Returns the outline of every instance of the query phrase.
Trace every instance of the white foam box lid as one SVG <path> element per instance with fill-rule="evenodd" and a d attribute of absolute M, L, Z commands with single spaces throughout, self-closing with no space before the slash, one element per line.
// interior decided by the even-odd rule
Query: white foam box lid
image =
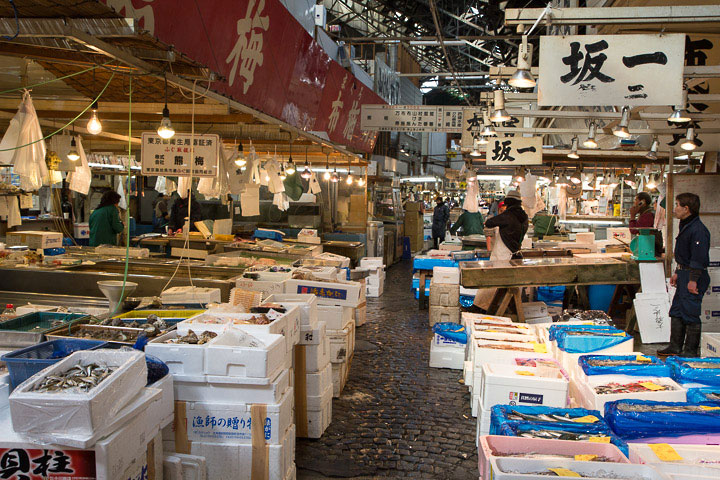
<path fill-rule="evenodd" d="M 327 282 L 292 279 L 285 282 L 285 293 L 292 294 L 313 294 L 317 296 L 318 305 L 338 305 L 356 307 L 361 301 L 360 290 L 366 288 L 359 282 Z"/>
<path fill-rule="evenodd" d="M 360 267 L 367 268 L 380 268 L 384 267 L 384 261 L 383 257 L 362 257 L 359 263 Z"/>
<path fill-rule="evenodd" d="M 433 268 L 433 274 L 432 278 L 431 283 L 446 284 L 460 284 L 460 271 L 458 267 L 447 267 L 437 266 Z"/>
<path fill-rule="evenodd" d="M 229 314 L 221 315 L 220 310 L 216 310 L 211 313 L 208 311 L 195 315 L 187 319 L 177 323 L 176 328 L 179 336 L 186 336 L 191 329 L 196 335 L 200 336 L 205 331 L 213 332 L 218 334 L 222 333 L 227 329 L 231 322 L 231 315 L 241 315 L 239 314 Z"/>
<path fill-rule="evenodd" d="M 685 402 L 687 399 L 687 390 L 668 377 L 652 377 L 616 375 L 600 375 L 589 377 L 587 382 L 581 385 L 579 389 L 580 394 L 583 398 L 583 404 L 589 409 L 593 409 L 604 413 L 604 407 L 607 402 L 626 399 L 651 400 L 667 402 Z M 600 394 L 596 393 L 595 387 L 611 383 L 612 382 L 623 384 L 645 382 L 650 382 L 660 385 L 674 387 L 673 391 L 649 391 L 632 393 Z"/>
<path fill-rule="evenodd" d="M 509 334 L 511 334 L 538 336 L 534 328 L 526 324 L 508 324 L 504 325 L 500 324 L 476 323 L 472 322 L 470 326 L 469 330 L 476 332 L 499 332 Z"/>
<path fill-rule="evenodd" d="M 180 408 L 175 420 L 183 422 L 187 429 L 187 440 L 194 442 L 206 442 L 240 444 L 252 444 L 252 408 L 258 404 L 243 403 L 227 404 L 220 404 L 201 402 L 184 402 L 175 408 Z M 264 442 L 268 444 L 279 444 L 284 434 L 293 422 L 293 407 L 294 397 L 293 388 L 289 387 L 282 396 L 278 403 L 261 405 L 265 410 L 265 416 L 263 420 Z M 184 408 L 185 417 L 179 416 Z"/>
<path fill-rule="evenodd" d="M 676 464 L 681 464 L 689 466 L 699 466 L 713 468 L 710 472 L 715 472 L 716 478 L 720 478 L 720 450 L 720 446 L 716 445 L 679 445 L 673 444 L 672 447 L 682 459 L 671 463 Z M 629 446 L 629 458 L 632 463 L 647 464 L 662 464 L 657 466 L 660 468 L 665 468 L 668 462 L 661 460 L 649 446 L 648 444 L 640 443 L 631 443 Z"/>
<path fill-rule="evenodd" d="M 505 457 L 493 457 L 490 462 L 490 478 L 494 480 L 543 480 L 548 478 L 548 468 L 564 468 L 574 472 L 585 478 L 601 478 L 611 480 L 615 479 L 634 480 L 669 480 L 665 474 L 647 465 L 640 465 L 603 462 L 583 462 L 570 459 L 533 459 Z"/>
<path fill-rule="evenodd" d="M 494 316 L 489 315 L 472 313 L 468 312 L 462 312 L 462 322 L 468 329 L 472 324 L 479 323 L 477 324 L 486 323 L 492 323 L 513 324 L 512 320 L 508 317 Z"/>
<path fill-rule="evenodd" d="M 536 335 L 532 333 L 524 334 L 517 334 L 500 332 L 496 332 L 491 330 L 477 330 L 472 333 L 472 337 L 475 339 L 482 339 L 513 342 L 538 342 L 540 341 Z"/>
<path fill-rule="evenodd" d="M 284 393 L 290 385 L 289 370 L 281 370 L 276 378 L 260 378 L 205 375 L 173 375 L 176 401 L 194 401 L 225 404 L 246 403 L 255 403 L 274 404 L 279 403 Z"/>
<path fill-rule="evenodd" d="M 300 321 L 301 325 L 315 325 L 318 319 L 317 307 L 318 305 L 316 296 L 311 294 L 294 294 L 276 293 L 267 297 L 264 301 L 266 303 L 278 303 L 284 305 L 296 305 L 300 307 Z"/>
<path fill-rule="evenodd" d="M 326 322 L 318 322 L 316 327 L 307 326 L 303 325 L 300 329 L 300 338 L 298 344 L 301 345 L 314 345 L 318 344 L 323 341 L 324 337 L 327 335 L 326 330 Z"/>
<path fill-rule="evenodd" d="M 552 358 L 552 355 L 547 348 L 547 344 L 541 343 L 535 345 L 531 342 L 520 343 L 516 342 L 514 343 L 480 339 L 473 339 L 472 347 L 473 353 L 474 365 L 480 366 L 484 363 L 513 363 L 515 358 L 530 355 L 537 358 Z M 516 350 L 521 347 L 524 350 Z"/>
<path fill-rule="evenodd" d="M 330 340 L 326 334 L 322 339 L 320 343 L 312 345 L 307 345 L 297 346 L 295 347 L 304 349 L 305 359 L 305 368 L 306 372 L 318 372 L 323 370 L 330 361 Z M 320 324 L 324 324 L 324 322 L 320 322 Z"/>
<path fill-rule="evenodd" d="M 310 274 L 318 278 L 327 280 L 331 281 L 335 281 L 339 278 L 338 275 L 339 274 L 345 275 L 346 279 L 346 273 L 344 270 L 340 270 L 336 267 L 332 266 L 314 265 L 307 265 L 296 268 L 296 272 L 304 274 Z"/>
<path fill-rule="evenodd" d="M 332 386 L 332 368 L 330 362 L 319 373 L 306 373 L 306 397 L 315 396 L 321 396 L 327 388 Z"/>
<path fill-rule="evenodd" d="M 31 377 L 17 387 L 10 395 L 9 402 L 14 431 L 21 433 L 41 433 L 45 434 L 58 433 L 70 435 L 90 435 L 104 428 L 118 412 L 140 393 L 147 380 L 147 370 L 144 353 L 137 351 L 101 350 L 79 351 L 72 354 Z M 103 381 L 86 393 L 54 393 L 32 392 L 34 388 L 48 376 L 65 372 L 78 364 L 86 365 L 91 363 L 116 367 L 115 371 Z"/>
<path fill-rule="evenodd" d="M 433 368 L 448 368 L 458 370 L 463 370 L 465 361 L 465 348 L 450 348 L 437 346 L 433 340 L 430 347 L 429 366 Z"/>
<path fill-rule="evenodd" d="M 354 307 L 322 305 L 318 305 L 318 320 L 325 322 L 328 330 L 343 330 L 347 325 L 353 321 Z"/>
<path fill-rule="evenodd" d="M 252 472 L 253 453 L 258 454 L 251 444 L 225 444 L 213 442 L 193 442 L 191 446 L 191 454 L 205 457 L 207 468 L 207 479 L 216 479 L 251 480 Z M 296 435 L 294 423 L 285 433 L 280 445 L 269 445 L 260 450 L 265 452 L 268 471 L 267 480 L 285 480 L 286 476 L 294 467 L 295 439 Z"/>
<path fill-rule="evenodd" d="M 327 335 L 330 342 L 330 359 L 331 363 L 345 362 L 351 353 L 354 345 L 351 345 L 352 336 L 352 332 L 354 328 L 354 323 L 352 323 L 341 330 L 327 330 Z"/>
<path fill-rule="evenodd" d="M 262 292 L 263 294 L 268 295 L 278 293 L 283 293 L 286 281 L 263 281 L 240 277 L 236 278 L 236 287 L 245 290 Z"/>
<path fill-rule="evenodd" d="M 175 339 L 182 335 L 177 330 L 166 333 L 155 338 L 146 345 L 145 352 L 150 355 L 154 356 L 161 360 L 168 366 L 169 370 L 172 375 L 201 375 L 205 374 L 206 368 L 206 358 L 205 351 L 209 342 L 203 345 L 174 343 L 165 343 L 171 340 Z M 202 332 L 197 332 L 198 337 Z"/>
<path fill-rule="evenodd" d="M 251 273 L 257 274 L 257 281 L 277 282 L 281 282 L 291 278 L 294 270 L 295 272 L 295 268 L 289 266 L 290 270 L 286 272 L 265 270 Z"/>
<path fill-rule="evenodd" d="M 483 376 L 481 392 L 483 408 L 488 409 L 495 405 L 502 404 L 537 405 L 564 408 L 567 402 L 568 380 L 560 369 L 553 369 L 485 363 L 482 368 Z"/>
<path fill-rule="evenodd" d="M 716 357 L 720 356 L 720 333 L 701 333 L 701 357 Z"/>
<path fill-rule="evenodd" d="M 221 303 L 221 292 L 220 288 L 185 286 L 176 286 L 164 290 L 161 294 L 161 300 L 164 304 L 183 303 L 210 303 L 214 302 Z"/>
<path fill-rule="evenodd" d="M 286 312 L 282 313 L 272 310 L 265 315 L 272 321 L 268 324 L 257 324 L 243 323 L 243 321 L 249 320 L 261 314 L 249 313 L 218 313 L 217 316 L 230 319 L 229 329 L 236 328 L 247 332 L 252 335 L 261 334 L 278 334 L 284 337 L 285 348 L 287 352 L 292 352 L 292 347 L 298 343 L 300 335 L 299 320 L 299 307 L 293 306 Z"/>
<path fill-rule="evenodd" d="M 281 335 L 256 332 L 250 333 L 240 329 L 231 328 L 208 343 L 205 349 L 205 373 L 209 375 L 250 377 L 257 378 L 274 377 L 285 363 L 288 353 L 286 349 L 285 338 Z"/>

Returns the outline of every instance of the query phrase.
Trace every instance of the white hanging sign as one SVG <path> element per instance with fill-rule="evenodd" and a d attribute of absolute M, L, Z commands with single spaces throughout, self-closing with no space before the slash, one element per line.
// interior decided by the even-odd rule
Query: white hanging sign
<path fill-rule="evenodd" d="M 542 164 L 542 149 L 543 139 L 539 136 L 534 137 L 508 136 L 499 136 L 491 138 L 487 146 L 487 152 L 486 165 L 499 165 L 503 166 L 516 165 L 538 165 Z"/>
<path fill-rule="evenodd" d="M 198 135 L 182 134 L 175 134 L 171 139 L 164 139 L 152 132 L 143 132 L 141 150 L 142 174 L 148 176 L 185 176 L 204 177 L 213 177 L 217 174 L 220 143 L 220 137 L 215 134 Z"/>
<path fill-rule="evenodd" d="M 646 34 L 642 35 L 600 35 L 542 36 L 540 42 L 538 92 L 538 106 L 560 106 L 677 105 L 682 102 L 682 92 L 685 51 L 685 34 Z"/>
<path fill-rule="evenodd" d="M 361 130 L 384 131 L 420 132 L 433 132 L 460 133 L 462 126 L 463 107 L 459 106 L 376 105 L 369 104 L 361 107 Z"/>

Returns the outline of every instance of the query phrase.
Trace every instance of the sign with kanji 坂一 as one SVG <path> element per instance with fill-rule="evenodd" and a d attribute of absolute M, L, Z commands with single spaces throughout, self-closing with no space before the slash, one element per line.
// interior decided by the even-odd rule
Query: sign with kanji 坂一
<path fill-rule="evenodd" d="M 647 34 L 643 35 L 589 35 L 567 36 L 542 36 L 540 43 L 538 97 L 538 106 L 604 106 L 677 105 L 682 102 L 682 93 L 685 52 L 685 34 Z"/>
<path fill-rule="evenodd" d="M 219 135 L 212 134 L 201 135 L 175 134 L 171 139 L 164 139 L 152 132 L 143 132 L 142 137 L 141 154 L 142 174 L 146 176 L 180 176 L 213 177 L 217 174 L 220 143 Z"/>
<path fill-rule="evenodd" d="M 511 137 L 500 136 L 491 138 L 487 146 L 487 152 L 486 165 L 538 165 L 542 164 L 542 137 L 538 136 L 534 137 L 521 137 L 517 136 Z"/>

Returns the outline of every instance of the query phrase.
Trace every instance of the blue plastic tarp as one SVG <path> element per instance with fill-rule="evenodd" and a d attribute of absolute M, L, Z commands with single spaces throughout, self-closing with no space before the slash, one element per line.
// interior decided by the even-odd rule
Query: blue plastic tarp
<path fill-rule="evenodd" d="M 704 388 L 691 388 L 687 390 L 687 399 L 688 403 L 703 403 L 705 402 L 720 403 L 720 387 L 706 387 Z"/>
<path fill-rule="evenodd" d="M 712 403 L 663 402 L 636 400 L 622 400 L 605 403 L 605 419 L 617 435 L 624 440 L 629 440 L 656 437 L 675 437 L 690 435 L 716 434 L 720 433 L 720 405 Z"/>
<path fill-rule="evenodd" d="M 458 264 L 454 260 L 445 258 L 435 258 L 416 256 L 413 262 L 413 268 L 416 270 L 420 269 L 423 270 L 431 270 L 435 267 L 441 266 L 444 267 L 458 267 Z"/>
<path fill-rule="evenodd" d="M 558 302 L 562 303 L 564 297 L 566 286 L 539 286 L 536 290 L 536 300 L 548 303 Z"/>
<path fill-rule="evenodd" d="M 474 303 L 474 298 L 476 298 L 472 296 L 460 295 L 459 300 L 460 306 L 466 308 L 471 308 Z"/>
<path fill-rule="evenodd" d="M 679 383 L 698 383 L 710 386 L 720 386 L 720 358 L 716 357 L 695 358 L 679 357 L 668 357 L 667 362 L 672 371 L 672 378 Z"/>
<path fill-rule="evenodd" d="M 548 329 L 550 341 L 554 341 L 559 333 L 569 330 L 578 331 L 601 331 L 599 332 L 608 331 L 619 332 L 619 330 L 614 327 L 607 325 L 593 325 L 595 324 L 581 325 L 553 324 Z"/>
<path fill-rule="evenodd" d="M 579 357 L 578 363 L 587 376 L 597 375 L 605 375 L 614 374 L 636 376 L 669 377 L 671 374 L 670 367 L 656 357 L 644 355 L 624 355 L 620 356 L 600 355 L 584 355 Z M 595 361 L 602 361 L 604 360 L 618 362 L 628 362 L 615 365 L 590 365 Z M 646 360 L 638 361 L 639 357 Z"/>
<path fill-rule="evenodd" d="M 607 349 L 627 341 L 632 341 L 633 337 L 620 330 L 610 327 L 612 330 L 601 331 L 591 330 L 567 330 L 556 333 L 556 337 L 558 348 L 568 353 L 589 353 Z M 582 334 L 575 334 L 578 332 Z"/>
<path fill-rule="evenodd" d="M 549 426 L 562 426 L 563 430 L 578 432 L 595 432 L 608 428 L 599 411 L 580 408 L 562 408 L 538 406 L 494 405 L 491 410 L 491 420 L 490 435 L 500 431 L 502 425 L 507 423 L 512 424 L 531 424 L 544 427 Z M 512 420 L 507 417 L 513 413 L 525 416 L 525 420 Z M 588 422 L 576 422 L 578 418 L 582 418 Z M 560 417 L 567 417 L 566 422 Z M 593 421 L 590 417 L 594 417 L 598 420 Z"/>
<path fill-rule="evenodd" d="M 466 344 L 468 339 L 467 332 L 465 327 L 456 323 L 448 322 L 440 322 L 433 325 L 433 332 L 445 338 L 459 343 Z"/>
<path fill-rule="evenodd" d="M 268 239 L 277 241 L 282 242 L 284 238 L 282 232 L 277 231 L 273 230 L 261 229 L 256 229 L 253 234 L 251 238 L 258 239 Z"/>

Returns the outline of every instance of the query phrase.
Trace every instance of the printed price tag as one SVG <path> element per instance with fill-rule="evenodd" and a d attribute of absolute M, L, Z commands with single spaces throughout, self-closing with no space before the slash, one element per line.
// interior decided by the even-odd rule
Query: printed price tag
<path fill-rule="evenodd" d="M 595 423 L 600 420 L 595 416 L 593 415 L 587 415 L 587 416 L 576 418 L 572 420 L 573 422 L 580 423 Z"/>
<path fill-rule="evenodd" d="M 535 353 L 547 353 L 547 349 L 545 344 L 541 344 L 536 342 L 532 342 L 533 348 Z"/>
<path fill-rule="evenodd" d="M 587 440 L 590 442 L 597 443 L 610 443 L 611 438 L 607 436 L 597 436 L 593 437 L 591 437 Z"/>
<path fill-rule="evenodd" d="M 549 468 L 548 470 L 554 473 L 558 476 L 565 477 L 581 477 L 581 475 L 576 472 L 573 471 L 565 468 Z"/>
<path fill-rule="evenodd" d="M 656 384 L 652 382 L 641 382 L 640 385 L 652 391 L 658 391 L 663 390 L 666 388 L 664 387 Z"/>
<path fill-rule="evenodd" d="M 591 454 L 581 454 L 579 455 L 575 455 L 575 457 L 574 457 L 576 461 L 592 461 L 598 457 L 597 455 Z"/>
<path fill-rule="evenodd" d="M 641 355 L 639 355 L 636 357 L 636 361 L 641 362 L 651 362 L 653 361 L 649 358 Z"/>
<path fill-rule="evenodd" d="M 683 459 L 671 445 L 667 444 L 649 444 L 649 446 L 661 461 L 667 462 L 676 461 L 682 461 Z"/>

